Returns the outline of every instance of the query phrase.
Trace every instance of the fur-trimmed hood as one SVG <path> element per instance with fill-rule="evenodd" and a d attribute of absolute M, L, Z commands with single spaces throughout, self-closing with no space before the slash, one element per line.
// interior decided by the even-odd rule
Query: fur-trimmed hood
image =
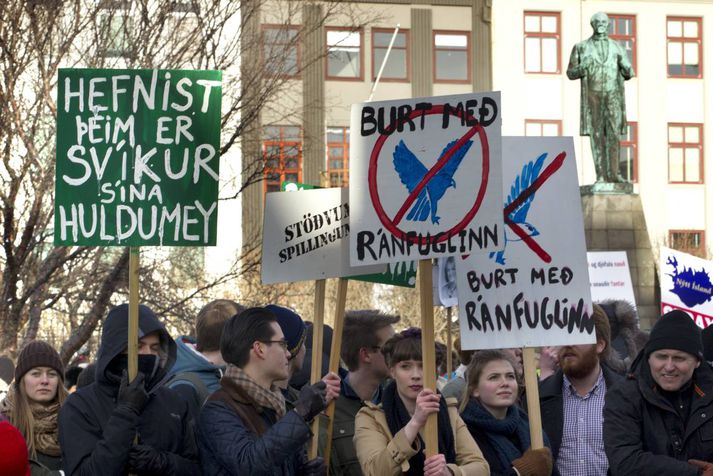
<path fill-rule="evenodd" d="M 607 300 L 602 302 L 598 303 L 606 313 L 609 320 L 611 331 L 611 343 L 612 351 L 610 354 L 611 366 L 620 371 L 625 371 L 636 357 L 643 347 L 648 339 L 648 333 L 641 331 L 639 327 L 637 314 L 636 310 L 632 304 L 623 300 Z"/>

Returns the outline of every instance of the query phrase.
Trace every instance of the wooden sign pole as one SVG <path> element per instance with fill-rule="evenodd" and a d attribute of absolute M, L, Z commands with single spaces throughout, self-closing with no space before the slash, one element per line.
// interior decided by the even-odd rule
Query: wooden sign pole
<path fill-rule="evenodd" d="M 140 247 L 130 247 L 129 264 L 129 311 L 128 334 L 127 350 L 128 356 L 128 377 L 130 382 L 136 378 L 138 371 L 138 316 L 139 294 L 139 279 Z"/>
<path fill-rule="evenodd" d="M 321 379 L 323 344 L 324 320 L 325 297 L 326 279 L 315 280 L 315 297 L 314 306 L 313 329 L 312 357 L 311 368 L 311 383 L 315 384 Z M 312 438 L 309 450 L 309 459 L 317 458 L 319 442 L 319 418 L 314 418 L 312 425 Z"/>
<path fill-rule="evenodd" d="M 424 387 L 436 391 L 435 335 L 434 328 L 432 286 L 432 260 L 420 260 L 418 269 L 421 312 L 422 344 L 423 372 Z M 428 418 L 424 430 L 425 454 L 427 458 L 438 453 L 438 440 L 437 413 L 432 413 Z"/>
<path fill-rule="evenodd" d="M 523 359 L 525 382 L 530 430 L 531 444 L 531 449 L 538 449 L 543 448 L 543 437 L 539 395 L 538 381 L 536 372 L 535 349 L 531 347 L 525 347 L 523 350 Z"/>
<path fill-rule="evenodd" d="M 336 307 L 335 307 L 333 339 L 331 348 L 329 364 L 329 371 L 337 373 L 339 368 L 341 352 L 341 347 L 343 335 L 345 309 L 348 286 L 348 280 L 341 277 L 338 281 Z M 333 430 L 333 423 L 336 406 L 336 401 L 332 401 L 328 406 L 326 410 L 326 414 L 328 419 L 327 426 L 326 442 L 324 456 L 325 463 L 328 475 L 331 453 Z"/>
<path fill-rule="evenodd" d="M 451 320 L 452 314 L 452 307 L 448 306 L 447 309 L 447 354 L 446 358 L 447 380 L 450 381 L 452 377 L 452 354 L 453 350 L 452 339 L 452 324 Z"/>

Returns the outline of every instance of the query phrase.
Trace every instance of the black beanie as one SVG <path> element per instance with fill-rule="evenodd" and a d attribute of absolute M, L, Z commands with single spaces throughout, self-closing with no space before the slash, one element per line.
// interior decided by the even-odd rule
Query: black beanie
<path fill-rule="evenodd" d="M 645 353 L 647 357 L 654 351 L 662 349 L 673 349 L 689 353 L 699 359 L 703 359 L 703 347 L 700 329 L 686 312 L 679 310 L 673 310 L 660 317 L 651 330 L 649 339 L 645 347 Z"/>

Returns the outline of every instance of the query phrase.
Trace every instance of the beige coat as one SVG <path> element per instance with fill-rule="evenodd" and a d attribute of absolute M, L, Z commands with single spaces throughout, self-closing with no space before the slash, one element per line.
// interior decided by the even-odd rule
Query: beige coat
<path fill-rule="evenodd" d="M 408 460 L 421 450 L 418 438 L 412 446 L 408 443 L 403 429 L 393 436 L 389 428 L 382 408 L 369 402 L 365 402 L 366 406 L 360 410 L 356 417 L 354 442 L 357 454 L 364 476 L 395 476 L 406 472 L 409 468 Z M 458 414 L 456 399 L 450 397 L 447 401 L 451 425 L 454 431 L 454 439 L 456 446 L 456 458 L 457 464 L 449 464 L 448 467 L 455 476 L 470 476 L 489 475 L 489 467 L 481 452 L 464 423 Z"/>

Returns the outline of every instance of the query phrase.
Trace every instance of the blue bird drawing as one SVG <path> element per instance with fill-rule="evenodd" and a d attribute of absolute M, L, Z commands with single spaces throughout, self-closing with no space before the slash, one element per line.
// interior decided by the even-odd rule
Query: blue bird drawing
<path fill-rule="evenodd" d="M 453 177 L 464 157 L 474 141 L 468 140 L 459 147 L 444 166 L 433 176 L 422 190 L 407 214 L 406 219 L 414 221 L 424 221 L 430 216 L 432 224 L 439 224 L 440 218 L 437 214 L 438 202 L 444 195 L 449 187 L 456 188 L 456 183 Z M 406 145 L 402 139 L 395 148 L 393 155 L 393 163 L 401 181 L 407 188 L 409 193 L 413 192 L 416 187 L 428 172 L 426 167 Z M 456 144 L 457 139 L 447 144 L 440 155 L 439 159 L 445 155 L 448 150 Z"/>
<path fill-rule="evenodd" d="M 504 208 L 511 204 L 526 189 L 538 178 L 548 153 L 544 153 L 535 160 L 531 161 L 524 165 L 520 174 L 515 179 L 510 188 L 510 192 L 504 205 Z M 534 192 L 521 204 L 509 214 L 509 219 L 526 231 L 529 236 L 538 236 L 539 232 L 534 225 L 526 221 L 530 206 L 535 196 Z M 505 226 L 505 242 L 504 246 L 507 247 L 507 242 L 513 242 L 522 240 L 519 236 L 508 230 L 509 226 Z M 506 248 L 501 251 L 495 252 L 491 252 L 489 257 L 494 258 L 497 263 L 501 265 L 505 265 L 505 254 Z"/>

